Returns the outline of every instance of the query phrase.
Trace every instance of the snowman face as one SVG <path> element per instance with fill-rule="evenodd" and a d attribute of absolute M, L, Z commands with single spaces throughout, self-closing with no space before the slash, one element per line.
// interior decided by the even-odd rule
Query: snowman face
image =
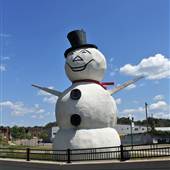
<path fill-rule="evenodd" d="M 65 66 L 65 70 L 68 77 L 71 81 L 87 79 L 98 80 L 96 81 L 101 81 L 103 77 L 105 69 L 106 69 L 106 63 L 104 55 L 98 50 L 94 48 L 83 48 L 70 52 L 67 56 Z"/>

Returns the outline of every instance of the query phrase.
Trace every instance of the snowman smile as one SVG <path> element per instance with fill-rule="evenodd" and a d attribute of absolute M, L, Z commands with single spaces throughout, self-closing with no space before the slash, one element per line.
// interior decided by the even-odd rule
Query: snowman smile
<path fill-rule="evenodd" d="M 82 71 L 86 69 L 87 65 L 93 61 L 95 60 L 93 59 L 91 59 L 91 60 L 82 66 L 72 67 L 68 62 L 67 64 L 73 72 L 75 72 Z"/>

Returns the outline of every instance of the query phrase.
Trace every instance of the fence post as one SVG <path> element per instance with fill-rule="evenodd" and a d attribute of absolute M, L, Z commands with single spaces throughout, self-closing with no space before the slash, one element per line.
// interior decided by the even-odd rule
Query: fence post
<path fill-rule="evenodd" d="M 71 151 L 70 149 L 67 149 L 67 163 L 71 163 L 70 155 Z"/>
<path fill-rule="evenodd" d="M 26 151 L 26 156 L 27 154 L 26 160 L 29 161 L 30 161 L 30 148 L 27 148 Z"/>
<path fill-rule="evenodd" d="M 124 151 L 122 143 L 120 146 L 120 161 L 124 161 L 125 160 L 124 157 Z"/>

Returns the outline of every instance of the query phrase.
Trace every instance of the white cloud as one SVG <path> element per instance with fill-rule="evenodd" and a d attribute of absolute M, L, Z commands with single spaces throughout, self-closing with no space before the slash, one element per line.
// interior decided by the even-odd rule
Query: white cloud
<path fill-rule="evenodd" d="M 148 116 L 154 115 L 154 117 L 161 118 L 170 118 L 170 106 L 164 101 L 158 101 L 158 102 L 150 104 L 149 106 L 148 104 Z M 145 108 L 143 107 L 137 107 L 139 108 L 135 108 L 125 109 L 119 112 L 120 115 L 125 116 L 127 117 L 129 114 L 133 114 L 138 119 L 145 119 Z"/>
<path fill-rule="evenodd" d="M 48 97 L 44 97 L 43 100 L 43 101 L 51 104 L 55 104 L 58 98 L 56 96 L 52 96 L 52 95 Z"/>
<path fill-rule="evenodd" d="M 139 85 L 140 87 L 144 87 L 145 85 L 145 83 L 140 83 Z"/>
<path fill-rule="evenodd" d="M 110 63 L 111 61 L 111 64 L 114 60 L 114 58 L 112 56 L 109 60 Z"/>
<path fill-rule="evenodd" d="M 39 90 L 38 93 L 38 95 L 43 96 L 43 101 L 51 104 L 55 104 L 58 98 L 58 97 L 50 94 L 42 90 Z M 50 86 L 51 87 L 47 87 L 50 89 L 54 89 L 54 87 Z"/>
<path fill-rule="evenodd" d="M 110 66 L 110 74 L 109 72 L 110 76 L 114 76 L 119 70 L 118 68 L 114 68 L 112 64 Z"/>
<path fill-rule="evenodd" d="M 11 34 L 4 33 L 0 33 L 0 37 L 2 37 L 7 38 L 11 36 Z"/>
<path fill-rule="evenodd" d="M 107 68 L 110 76 L 113 77 L 116 73 L 117 72 L 119 71 L 119 67 L 118 69 L 113 63 L 114 59 L 115 58 L 111 57 L 108 62 L 108 67 Z"/>
<path fill-rule="evenodd" d="M 164 99 L 164 96 L 160 94 L 161 95 L 157 95 L 152 99 L 155 101 L 159 101 Z"/>
<path fill-rule="evenodd" d="M 154 118 L 159 118 L 170 119 L 170 112 L 169 114 L 164 112 L 156 112 L 155 114 L 154 112 L 154 116 L 153 114 Z"/>
<path fill-rule="evenodd" d="M 34 119 L 44 119 L 45 117 L 45 116 L 41 114 L 39 115 L 33 114 L 35 115 L 30 116 Z"/>
<path fill-rule="evenodd" d="M 138 104 L 140 102 L 136 100 L 131 101 L 135 104 Z"/>
<path fill-rule="evenodd" d="M 134 76 L 139 76 L 143 75 L 144 76 L 148 79 L 153 80 L 157 80 L 170 77 L 170 62 L 169 58 L 167 58 L 161 54 L 156 54 L 155 56 L 151 56 L 147 58 L 142 59 L 140 63 L 137 65 L 135 65 L 127 64 L 120 68 L 120 72 L 127 75 Z"/>
<path fill-rule="evenodd" d="M 36 119 L 45 119 L 45 118 L 50 116 L 51 114 L 52 116 L 52 113 L 48 112 L 47 113 L 39 114 L 33 114 L 31 117 L 31 118 Z M 54 113 L 53 113 L 54 116 L 56 114 Z"/>
<path fill-rule="evenodd" d="M 44 113 L 46 111 L 44 109 L 40 109 L 40 108 L 35 112 L 38 113 Z"/>
<path fill-rule="evenodd" d="M 114 76 L 116 73 L 113 71 L 111 71 L 110 74 L 110 76 Z"/>
<path fill-rule="evenodd" d="M 11 58 L 7 57 L 0 56 L 0 72 L 6 71 L 6 64 L 2 63 L 3 61 L 8 60 Z"/>
<path fill-rule="evenodd" d="M 132 84 L 130 85 L 125 88 L 126 90 L 130 90 L 136 88 L 136 85 L 134 84 Z"/>
<path fill-rule="evenodd" d="M 118 104 L 118 105 L 122 103 L 122 99 L 120 98 L 116 98 L 118 99 L 115 99 L 116 104 Z"/>
<path fill-rule="evenodd" d="M 0 65 L 0 72 L 6 71 L 6 69 L 5 65 L 1 64 Z"/>
<path fill-rule="evenodd" d="M 10 57 L 8 56 L 0 56 L 0 59 L 1 61 L 10 60 Z"/>
<path fill-rule="evenodd" d="M 46 111 L 43 109 L 39 107 L 41 106 L 37 105 L 36 105 L 32 107 L 28 107 L 22 102 L 17 102 L 7 101 L 3 101 L 5 102 L 0 102 L 0 107 L 4 108 L 5 109 L 9 109 L 11 114 L 11 115 L 18 116 L 22 116 L 29 113 L 43 113 Z"/>
<path fill-rule="evenodd" d="M 154 103 L 149 106 L 149 109 L 152 110 L 167 110 L 168 108 L 168 104 L 164 101 L 159 101 L 156 103 Z"/>
<path fill-rule="evenodd" d="M 133 114 L 136 113 L 140 113 L 144 112 L 144 108 L 140 107 L 139 107 L 135 109 L 124 109 L 124 110 L 119 113 L 121 113 L 125 115 Z"/>

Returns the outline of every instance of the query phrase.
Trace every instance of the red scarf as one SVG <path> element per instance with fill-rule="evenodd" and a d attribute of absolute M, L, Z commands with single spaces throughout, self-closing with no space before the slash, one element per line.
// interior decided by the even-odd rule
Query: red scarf
<path fill-rule="evenodd" d="M 110 85 L 114 85 L 114 82 L 101 82 L 94 80 L 88 79 L 84 79 L 82 80 L 76 80 L 71 83 L 87 82 L 94 83 L 95 83 L 101 86 L 105 89 L 107 89 L 106 85 L 107 86 Z"/>

